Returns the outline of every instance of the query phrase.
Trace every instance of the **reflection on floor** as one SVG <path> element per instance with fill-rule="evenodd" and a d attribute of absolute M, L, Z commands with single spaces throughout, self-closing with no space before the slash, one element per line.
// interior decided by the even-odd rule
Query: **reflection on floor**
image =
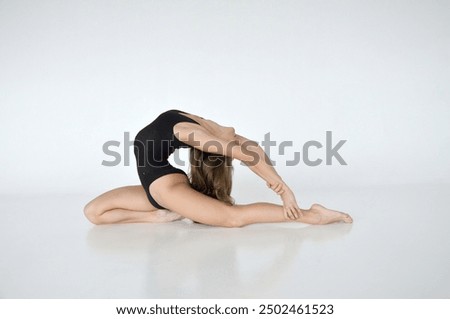
<path fill-rule="evenodd" d="M 252 225 L 238 229 L 212 227 L 179 221 L 167 224 L 138 224 L 94 226 L 85 221 L 81 208 L 93 195 L 60 195 L 0 196 L 0 252 L 0 298 L 450 298 L 450 285 L 449 186 L 426 185 L 422 186 L 396 186 L 351 190 L 303 192 L 303 197 L 320 198 L 325 205 L 348 212 L 354 217 L 354 224 L 337 224 L 322 226 L 312 226 L 301 224 L 268 224 Z"/>

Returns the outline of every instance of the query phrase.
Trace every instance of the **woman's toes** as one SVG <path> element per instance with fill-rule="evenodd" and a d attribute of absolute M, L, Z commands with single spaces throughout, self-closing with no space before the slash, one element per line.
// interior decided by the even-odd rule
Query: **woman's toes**
<path fill-rule="evenodd" d="M 352 217 L 348 214 L 345 214 L 344 219 L 344 221 L 348 223 L 352 223 L 353 221 Z"/>

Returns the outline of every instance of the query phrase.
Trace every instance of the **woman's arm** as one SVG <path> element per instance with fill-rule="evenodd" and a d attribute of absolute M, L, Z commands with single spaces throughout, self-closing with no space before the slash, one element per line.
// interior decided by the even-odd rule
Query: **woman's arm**
<path fill-rule="evenodd" d="M 280 195 L 283 190 L 283 185 L 285 185 L 282 179 L 273 167 L 271 162 L 267 155 L 263 150 L 257 143 L 237 134 L 236 137 L 236 141 L 240 146 L 243 152 L 250 154 L 251 158 L 250 160 L 242 160 L 252 171 L 266 181 L 266 184 L 278 194 Z"/>
<path fill-rule="evenodd" d="M 291 219 L 295 219 L 302 215 L 302 212 L 298 206 L 294 195 L 292 191 L 282 179 L 273 167 L 269 158 L 262 148 L 257 143 L 237 134 L 236 137 L 237 141 L 244 151 L 253 153 L 253 159 L 250 161 L 242 161 L 256 174 L 266 181 L 267 186 L 277 193 L 282 198 L 285 210 L 285 216 Z"/>
<path fill-rule="evenodd" d="M 293 193 L 276 171 L 267 155 L 257 143 L 239 135 L 235 135 L 234 139 L 226 139 L 213 135 L 203 127 L 192 123 L 180 123 L 175 126 L 174 131 L 178 139 L 191 146 L 206 152 L 228 156 L 234 159 L 237 159 L 243 162 L 256 174 L 262 178 L 271 189 L 281 196 L 284 205 L 286 218 L 297 219 L 301 213 Z"/>

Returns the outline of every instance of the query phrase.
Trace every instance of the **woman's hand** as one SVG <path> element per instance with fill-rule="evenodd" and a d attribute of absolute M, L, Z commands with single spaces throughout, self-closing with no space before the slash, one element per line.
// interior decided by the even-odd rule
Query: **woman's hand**
<path fill-rule="evenodd" d="M 303 213 L 301 209 L 300 209 L 298 205 L 295 197 L 292 191 L 289 188 L 286 190 L 280 195 L 282 199 L 284 208 L 285 217 L 291 219 L 298 219 L 299 217 L 303 217 Z"/>
<path fill-rule="evenodd" d="M 270 188 L 276 193 L 279 195 L 280 195 L 285 191 L 285 187 L 287 187 L 283 182 L 279 182 L 271 184 L 268 182 L 265 184 Z"/>
<path fill-rule="evenodd" d="M 298 206 L 295 196 L 291 190 L 286 184 L 281 182 L 271 184 L 267 183 L 267 186 L 279 195 L 281 196 L 283 203 L 285 218 L 293 220 L 303 216 L 302 210 Z"/>

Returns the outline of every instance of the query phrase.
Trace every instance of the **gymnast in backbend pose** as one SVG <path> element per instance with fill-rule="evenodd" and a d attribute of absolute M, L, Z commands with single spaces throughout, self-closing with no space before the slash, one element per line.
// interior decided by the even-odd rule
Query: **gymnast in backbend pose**
<path fill-rule="evenodd" d="M 351 223 L 352 219 L 348 214 L 328 209 L 321 205 L 314 204 L 308 209 L 299 208 L 293 192 L 277 173 L 264 152 L 256 143 L 236 134 L 232 127 L 224 127 L 211 120 L 177 110 L 170 110 L 161 114 L 151 123 L 142 129 L 136 136 L 134 142 L 134 151 L 141 185 L 120 187 L 99 195 L 84 206 L 84 214 L 94 224 L 153 222 L 166 222 L 187 218 L 202 224 L 227 227 L 239 227 L 256 223 L 287 222 L 298 222 L 310 224 L 327 224 L 337 222 Z M 257 203 L 242 205 L 235 204 L 231 196 L 232 176 L 232 159 L 237 159 L 245 163 L 250 169 L 264 180 L 268 186 L 281 197 L 283 205 L 268 203 Z M 184 171 L 171 166 L 167 159 L 175 150 L 182 147 L 190 147 L 190 179 Z"/>

